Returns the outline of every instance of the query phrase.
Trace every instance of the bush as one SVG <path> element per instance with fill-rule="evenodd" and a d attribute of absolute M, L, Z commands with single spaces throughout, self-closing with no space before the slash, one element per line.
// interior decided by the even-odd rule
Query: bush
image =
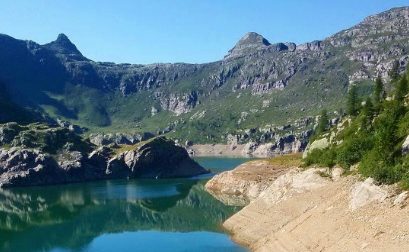
<path fill-rule="evenodd" d="M 400 164 L 393 164 L 385 161 L 376 151 L 372 150 L 364 156 L 360 164 L 359 169 L 360 173 L 365 176 L 374 178 L 376 181 L 387 184 L 391 184 L 400 181 L 404 173 L 403 166 Z"/>
<path fill-rule="evenodd" d="M 373 137 L 364 135 L 366 136 L 357 137 L 345 140 L 337 152 L 337 160 L 336 158 L 337 163 L 343 167 L 343 168 L 348 169 L 353 165 L 361 160 L 363 155 L 373 147 Z"/>
<path fill-rule="evenodd" d="M 310 152 L 306 158 L 304 160 L 304 164 L 307 166 L 314 164 L 325 167 L 333 167 L 336 163 L 336 151 L 332 148 L 327 148 L 325 149 L 316 149 Z"/>

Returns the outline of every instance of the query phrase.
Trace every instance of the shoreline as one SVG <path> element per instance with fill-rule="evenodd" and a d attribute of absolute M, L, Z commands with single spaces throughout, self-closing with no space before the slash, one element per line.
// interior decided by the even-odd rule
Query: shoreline
<path fill-rule="evenodd" d="M 274 152 L 269 150 L 269 144 L 262 144 L 255 147 L 248 144 L 237 144 L 233 145 L 225 144 L 196 144 L 185 147 L 191 157 L 225 157 L 248 158 L 270 158 L 283 155 L 294 154 L 301 152 Z"/>
<path fill-rule="evenodd" d="M 294 167 L 286 167 L 285 172 L 281 171 L 274 175 L 270 172 L 270 177 L 260 166 L 262 161 L 251 162 L 240 165 L 233 170 L 216 176 L 206 184 L 206 189 L 211 195 L 220 194 L 215 197 L 224 203 L 225 198 L 251 196 L 243 208 L 224 222 L 223 227 L 234 242 L 253 251 L 409 251 L 409 220 L 403 217 L 409 214 L 407 204 L 408 192 L 403 192 L 397 189 L 396 185 L 376 185 L 371 178 L 364 180 L 357 175 L 342 176 L 342 168 L 331 169 L 313 167 L 307 170 Z M 252 172 L 258 164 L 259 169 L 249 177 L 242 176 Z M 239 185 L 246 185 L 248 189 L 235 190 Z M 263 177 L 258 180 L 253 177 L 258 174 Z M 268 180 L 275 177 L 272 182 Z"/>
<path fill-rule="evenodd" d="M 196 144 L 186 147 L 186 148 L 189 154 L 193 157 L 251 157 L 253 156 L 243 153 L 244 147 L 246 145 L 237 145 L 233 146 L 225 144 Z"/>

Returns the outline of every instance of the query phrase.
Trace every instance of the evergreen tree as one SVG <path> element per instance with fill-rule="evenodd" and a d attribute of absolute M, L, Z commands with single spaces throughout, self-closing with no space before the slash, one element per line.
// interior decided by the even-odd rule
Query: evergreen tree
<path fill-rule="evenodd" d="M 374 108 L 379 112 L 380 104 L 382 101 L 384 92 L 383 89 L 383 84 L 382 79 L 378 76 L 375 83 L 374 91 L 373 95 L 374 101 Z"/>
<path fill-rule="evenodd" d="M 326 131 L 328 127 L 329 118 L 328 117 L 327 112 L 325 109 L 321 111 L 321 113 L 318 125 L 316 131 L 316 133 L 317 135 L 322 133 Z"/>
<path fill-rule="evenodd" d="M 406 73 L 406 77 L 409 82 L 409 62 L 407 65 Z"/>
<path fill-rule="evenodd" d="M 399 76 L 399 63 L 396 59 L 393 63 L 391 70 L 388 73 L 389 77 L 391 78 L 392 82 L 396 82 L 394 81 L 398 80 Z"/>
<path fill-rule="evenodd" d="M 361 128 L 367 130 L 368 130 L 371 128 L 371 124 L 374 117 L 374 107 L 370 97 L 367 97 L 365 104 L 362 109 Z"/>
<path fill-rule="evenodd" d="M 395 99 L 398 101 L 403 101 L 408 92 L 409 86 L 408 88 L 408 83 L 406 75 L 403 75 L 397 84 L 395 92 Z"/>
<path fill-rule="evenodd" d="M 374 107 L 372 102 L 370 98 L 368 97 L 365 102 L 365 105 L 363 106 L 362 113 L 364 116 L 372 119 L 374 114 Z"/>
<path fill-rule="evenodd" d="M 359 100 L 357 90 L 357 88 L 354 84 L 350 89 L 348 94 L 347 107 L 347 113 L 352 116 L 356 116 L 358 112 L 359 106 Z"/>

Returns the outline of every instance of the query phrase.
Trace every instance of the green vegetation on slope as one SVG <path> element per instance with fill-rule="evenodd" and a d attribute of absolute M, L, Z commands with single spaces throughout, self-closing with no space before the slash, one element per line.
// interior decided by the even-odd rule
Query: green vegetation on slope
<path fill-rule="evenodd" d="M 320 137 L 332 138 L 329 147 L 324 149 L 313 149 L 304 160 L 305 165 L 317 164 L 323 166 L 330 166 L 339 165 L 346 169 L 348 169 L 359 162 L 358 170 L 362 175 L 373 178 L 382 183 L 391 183 L 400 182 L 403 187 L 409 188 L 409 155 L 402 154 L 402 145 L 409 132 L 408 85 L 407 78 L 409 74 L 409 68 L 407 73 L 392 80 L 393 88 L 390 98 L 386 99 L 384 93 L 380 79 L 376 80 L 376 85 L 372 98 L 367 98 L 365 102 L 361 105 L 354 89 L 351 89 L 348 101 L 349 113 L 349 117 L 343 120 L 343 124 L 321 134 Z"/>

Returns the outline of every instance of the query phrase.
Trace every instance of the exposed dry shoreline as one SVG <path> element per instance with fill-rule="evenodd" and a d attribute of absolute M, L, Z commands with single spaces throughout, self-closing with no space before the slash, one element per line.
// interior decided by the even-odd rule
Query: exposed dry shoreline
<path fill-rule="evenodd" d="M 370 178 L 364 181 L 357 175 L 341 176 L 341 169 L 335 169 L 331 172 L 325 169 L 313 168 L 304 171 L 291 166 L 283 167 L 271 167 L 271 163 L 259 160 L 242 165 L 234 170 L 216 176 L 206 184 L 207 190 L 225 203 L 235 204 L 234 199 L 247 199 L 246 203 L 250 202 L 247 206 L 227 220 L 223 225 L 231 234 L 234 240 L 248 247 L 253 251 L 409 251 L 409 207 L 406 208 L 408 192 L 401 193 L 396 186 L 376 186 Z M 249 188 L 257 188 L 261 190 L 253 190 Z"/>
<path fill-rule="evenodd" d="M 237 144 L 233 145 L 225 144 L 196 144 L 191 146 L 185 147 L 191 156 L 195 156 L 199 157 L 204 156 L 211 156 L 244 157 L 249 157 L 264 158 L 271 157 L 283 154 L 282 152 L 276 152 L 271 150 L 270 144 L 262 144 L 254 146 L 250 143 L 246 144 Z M 299 149 L 292 150 L 288 150 L 284 153 L 290 153 L 295 152 Z"/>
<path fill-rule="evenodd" d="M 194 156 L 200 157 L 203 156 L 219 156 L 240 157 L 247 157 L 249 156 L 243 153 L 244 147 L 244 145 L 237 145 L 233 147 L 233 146 L 225 144 L 198 144 L 187 147 L 188 152 Z"/>

